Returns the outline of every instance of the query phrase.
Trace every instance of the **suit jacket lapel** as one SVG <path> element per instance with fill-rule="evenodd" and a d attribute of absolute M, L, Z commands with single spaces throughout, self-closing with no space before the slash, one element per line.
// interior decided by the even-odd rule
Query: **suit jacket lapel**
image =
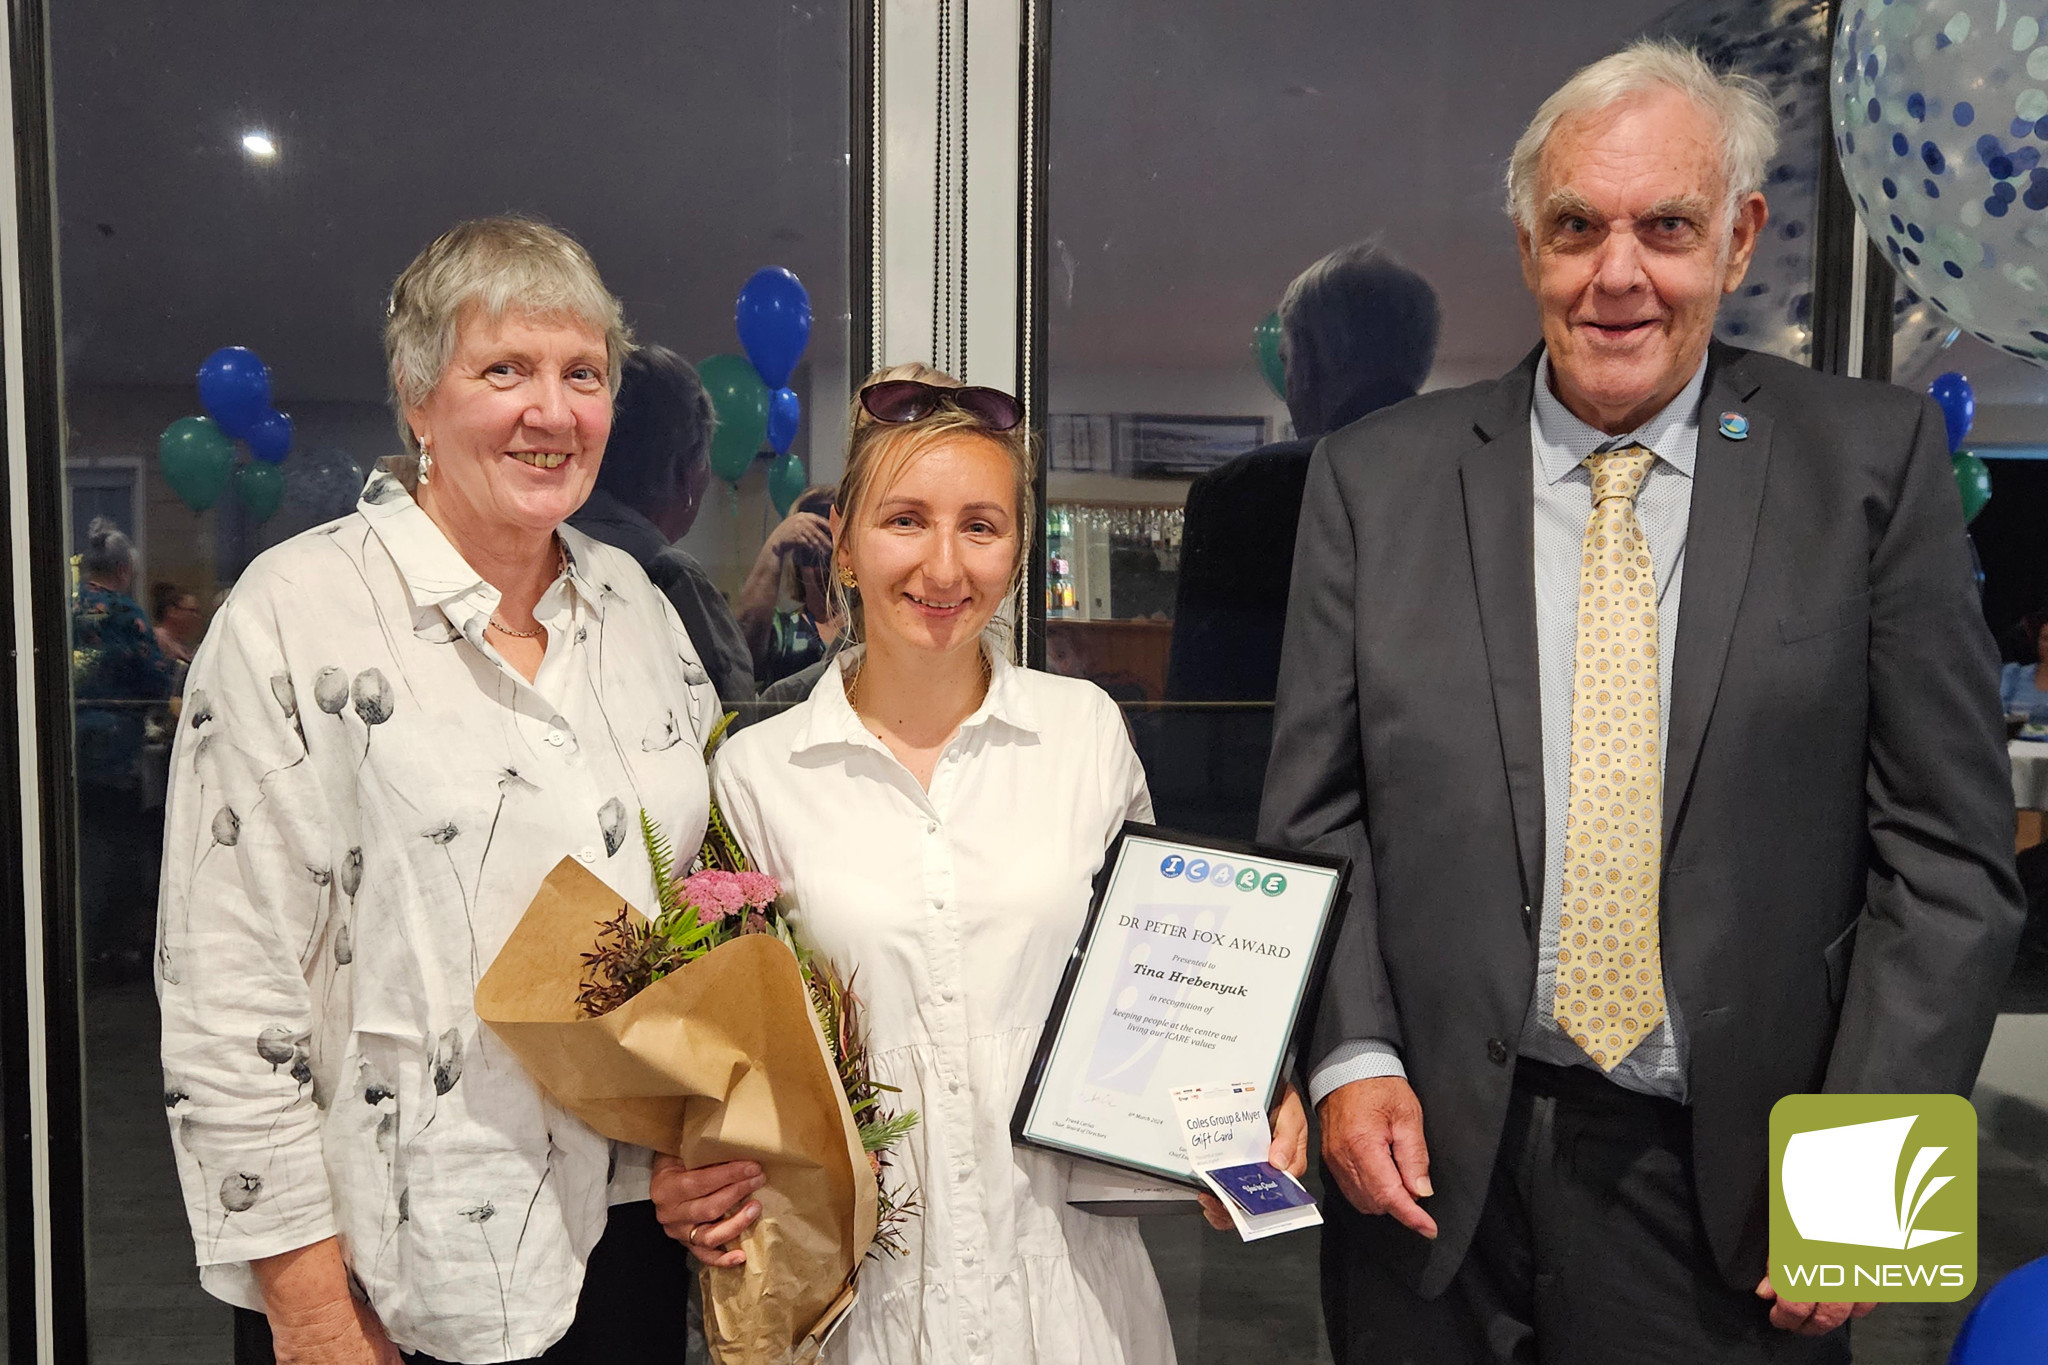
<path fill-rule="evenodd" d="M 1668 852 L 1720 686 L 1736 618 L 1746 584 L 1772 445 L 1772 425 L 1769 414 L 1748 403 L 1760 386 L 1748 373 L 1740 351 L 1714 344 L 1701 412 L 1699 443 L 1690 505 L 1677 635 L 1671 667 L 1670 713 L 1664 781 L 1663 841 Z M 1749 422 L 1747 439 L 1733 440 L 1719 431 L 1719 415 L 1739 411 Z"/>
<path fill-rule="evenodd" d="M 1482 633 L 1526 894 L 1532 907 L 1542 885 L 1544 799 L 1533 561 L 1534 497 L 1529 412 L 1538 353 L 1533 352 L 1523 365 L 1503 378 L 1474 419 L 1479 444 L 1463 455 L 1460 468 L 1469 548 L 1480 613 Z"/>

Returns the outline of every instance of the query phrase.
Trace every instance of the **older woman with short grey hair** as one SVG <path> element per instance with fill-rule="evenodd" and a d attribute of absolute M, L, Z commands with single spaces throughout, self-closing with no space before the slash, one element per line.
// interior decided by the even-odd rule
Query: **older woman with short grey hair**
<path fill-rule="evenodd" d="M 687 1281 L 646 1200 L 650 1154 L 611 1143 L 551 1103 L 474 1016 L 474 987 L 550 869 L 567 856 L 640 905 L 654 898 L 639 822 L 647 818 L 680 848 L 699 841 L 708 812 L 702 741 L 719 710 L 696 651 L 673 611 L 631 557 L 564 524 L 594 485 L 629 336 L 618 305 L 579 244 L 528 219 L 499 218 L 459 224 L 427 247 L 394 284 L 385 338 L 403 455 L 379 466 L 354 512 L 262 554 L 236 584 L 193 663 L 174 761 L 157 949 L 166 1105 L 204 1285 L 239 1308 L 237 1360 L 327 1362 L 628 1362 L 681 1357 L 673 1299 Z"/>

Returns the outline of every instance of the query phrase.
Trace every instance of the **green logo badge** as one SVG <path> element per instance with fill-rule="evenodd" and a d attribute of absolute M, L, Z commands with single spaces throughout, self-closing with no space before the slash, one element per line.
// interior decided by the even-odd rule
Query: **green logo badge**
<path fill-rule="evenodd" d="M 1837 1095 L 1787 1095 L 1772 1109 L 1769 1276 L 1778 1295 L 1794 1302 L 1950 1302 L 1968 1297 L 1977 1279 L 1977 1119 L 1969 1102 L 1954 1095 Z"/>
<path fill-rule="evenodd" d="M 1240 891 L 1250 892 L 1259 884 L 1259 875 L 1256 869 L 1251 867 L 1245 867 L 1237 875 L 1235 884 Z"/>
<path fill-rule="evenodd" d="M 1270 897 L 1276 897 L 1284 893 L 1287 885 L 1286 878 L 1280 873 L 1276 871 L 1267 874 L 1261 883 L 1260 888 L 1264 894 Z"/>

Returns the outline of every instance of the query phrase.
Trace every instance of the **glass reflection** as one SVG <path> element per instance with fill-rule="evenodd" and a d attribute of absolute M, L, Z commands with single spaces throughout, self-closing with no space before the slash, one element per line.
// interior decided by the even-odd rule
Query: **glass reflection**
<path fill-rule="evenodd" d="M 838 476 L 846 385 L 847 9 L 839 0 L 742 6 L 709 22 L 699 10 L 640 1 L 606 9 L 602 21 L 524 0 L 482 12 L 325 5 L 268 14 L 216 2 L 167 11 L 123 0 L 54 7 L 51 46 L 71 516 L 80 811 L 89 1191 L 90 1327 L 94 1359 L 221 1362 L 232 1357 L 228 1309 L 199 1291 L 166 1134 L 147 961 L 169 733 L 179 719 L 181 670 L 242 568 L 266 547 L 349 511 L 374 461 L 398 450 L 378 340 L 391 278 L 430 237 L 458 219 L 511 210 L 540 216 L 582 240 L 623 302 L 640 341 L 667 348 L 690 370 L 741 349 L 733 327 L 735 293 L 758 267 L 782 264 L 802 279 L 816 310 L 809 348 L 789 381 L 805 411 L 791 446 L 804 481 L 830 485 Z M 757 444 L 673 461 L 697 485 L 693 517 L 668 516 L 669 467 L 621 493 L 612 512 L 695 566 L 694 593 L 729 610 L 778 524 Z M 169 424 L 202 411 L 192 378 L 202 359 L 225 345 L 249 346 L 270 366 L 274 403 L 295 425 L 285 459 L 251 475 L 255 452 L 234 446 L 212 492 L 165 477 L 157 440 Z M 754 689 L 754 660 L 734 630 L 734 691 Z M 133 553 L 118 572 L 116 532 Z"/>

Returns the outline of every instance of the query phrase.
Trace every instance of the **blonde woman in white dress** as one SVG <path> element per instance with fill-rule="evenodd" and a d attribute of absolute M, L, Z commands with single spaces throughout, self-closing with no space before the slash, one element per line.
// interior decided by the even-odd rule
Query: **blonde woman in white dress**
<path fill-rule="evenodd" d="M 923 1120 L 899 1147 L 889 1175 L 915 1184 L 922 1212 L 906 1229 L 907 1254 L 866 1265 L 860 1300 L 831 1354 L 855 1365 L 1170 1363 L 1175 1357 L 1164 1303 L 1134 1220 L 1093 1216 L 1068 1206 L 1069 1161 L 1010 1143 L 1009 1120 L 1108 844 L 1124 821 L 1153 816 L 1144 776 L 1115 703 L 1092 683 L 1014 667 L 987 628 L 1022 573 L 1032 513 L 1030 458 L 1015 399 L 915 365 L 874 375 L 854 406 L 847 472 L 833 521 L 835 574 L 861 641 L 834 661 L 804 704 L 736 735 L 718 755 L 714 791 L 745 846 L 790 891 L 797 930 L 853 979 L 866 1005 L 875 1070 Z M 653 1185 L 662 1222 L 709 1264 L 738 1264 L 745 1252 L 732 1244 L 758 1214 L 751 1181 L 731 1166 L 690 1170 L 665 1161 Z M 1297 1103 L 1288 1156 L 1300 1163 Z"/>

